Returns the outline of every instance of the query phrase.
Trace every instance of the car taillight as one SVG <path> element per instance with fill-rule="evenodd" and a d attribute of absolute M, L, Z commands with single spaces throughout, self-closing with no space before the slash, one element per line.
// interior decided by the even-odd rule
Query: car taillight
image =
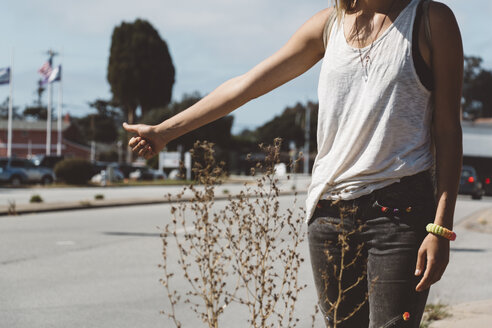
<path fill-rule="evenodd" d="M 490 178 L 486 178 L 485 180 L 485 184 L 490 184 L 491 183 L 491 179 Z"/>
<path fill-rule="evenodd" d="M 468 180 L 469 183 L 473 183 L 474 182 L 474 178 L 473 177 L 469 177 Z"/>

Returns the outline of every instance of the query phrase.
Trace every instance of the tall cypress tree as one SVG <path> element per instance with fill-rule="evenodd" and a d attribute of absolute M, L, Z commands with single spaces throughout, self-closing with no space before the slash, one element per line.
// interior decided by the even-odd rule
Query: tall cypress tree
<path fill-rule="evenodd" d="M 113 30 L 107 76 L 113 96 L 113 101 L 119 104 L 127 117 L 127 123 L 135 123 L 135 112 L 139 105 L 143 114 L 153 108 L 166 106 L 171 100 L 173 85 L 175 81 L 175 69 L 166 43 L 150 23 L 144 20 L 138 19 L 131 23 L 123 22 Z"/>

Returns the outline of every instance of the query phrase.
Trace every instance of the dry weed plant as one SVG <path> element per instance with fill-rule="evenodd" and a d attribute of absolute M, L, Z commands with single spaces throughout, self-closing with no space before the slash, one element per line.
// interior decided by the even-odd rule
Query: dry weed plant
<path fill-rule="evenodd" d="M 279 181 L 274 174 L 275 164 L 279 163 L 281 140 L 276 138 L 272 146 L 260 145 L 260 149 L 267 155 L 263 163 L 257 163 L 256 169 L 252 169 L 252 176 L 258 170 L 264 173 L 257 178 L 255 185 L 245 186 L 245 190 L 241 191 L 237 198 L 230 198 L 225 211 L 227 238 L 230 242 L 233 258 L 233 270 L 240 277 L 241 287 L 239 295 L 233 298 L 238 302 L 247 306 L 250 314 L 250 323 L 252 327 L 295 327 L 300 319 L 295 316 L 295 307 L 299 294 L 306 286 L 299 284 L 298 274 L 301 265 L 304 261 L 299 252 L 299 247 L 304 238 L 302 231 L 304 213 L 296 213 L 296 203 L 284 212 L 280 211 L 279 192 Z"/>
<path fill-rule="evenodd" d="M 16 207 L 16 203 L 15 200 L 8 200 L 8 209 L 7 211 L 8 215 L 17 215 Z"/>
<path fill-rule="evenodd" d="M 215 195 L 216 186 L 220 185 L 224 176 L 224 162 L 217 163 L 214 158 L 213 143 L 197 142 L 191 152 L 194 160 L 193 170 L 196 184 L 187 186 L 177 195 L 167 194 L 169 200 L 178 198 L 178 202 L 171 208 L 172 222 L 165 226 L 161 235 L 163 244 L 163 262 L 160 266 L 164 274 L 161 282 L 166 290 L 171 306 L 162 312 L 178 327 L 184 327 L 178 317 L 186 317 L 185 313 L 178 313 L 183 303 L 188 305 L 207 327 L 219 327 L 221 316 L 232 303 L 245 307 L 249 316 L 247 323 L 249 327 L 296 327 L 300 320 L 295 311 L 300 292 L 307 286 L 299 282 L 299 270 L 304 261 L 298 248 L 306 237 L 303 228 L 305 211 L 296 209 L 297 196 L 290 208 L 281 212 L 279 198 L 280 193 L 279 180 L 274 173 L 275 164 L 279 163 L 281 139 L 275 139 L 273 145 L 259 147 L 266 156 L 265 160 L 257 163 L 251 174 L 256 178 L 254 184 L 245 183 L 243 189 L 236 195 L 228 194 L 226 205 L 220 210 L 216 210 Z M 325 288 L 331 283 L 338 284 L 338 293 L 333 299 L 325 300 L 329 306 L 329 313 L 333 316 L 335 327 L 355 314 L 367 302 L 368 296 L 349 313 L 340 313 L 339 308 L 347 293 L 361 283 L 365 277 L 359 277 L 349 286 L 344 285 L 344 272 L 356 263 L 362 255 L 363 245 L 354 248 L 348 245 L 350 237 L 361 230 L 346 229 L 343 218 L 355 209 L 340 208 L 343 214 L 339 228 L 342 232 L 338 241 L 341 251 L 340 262 L 336 262 L 331 254 L 326 253 L 326 260 L 333 263 L 333 272 L 324 272 Z M 311 316 L 314 328 L 319 310 L 315 305 L 315 313 Z M 191 192 L 191 202 L 187 197 Z"/>
<path fill-rule="evenodd" d="M 250 327 L 295 327 L 300 319 L 295 316 L 295 306 L 299 293 L 306 287 L 299 284 L 298 273 L 303 260 L 298 249 L 306 234 L 302 231 L 304 212 L 297 213 L 295 204 L 284 212 L 280 211 L 279 194 L 279 181 L 274 174 L 274 167 L 279 161 L 281 140 L 277 138 L 272 146 L 259 145 L 267 158 L 251 172 L 261 171 L 254 185 L 246 184 L 238 195 L 229 195 L 226 207 L 214 212 L 215 187 L 221 183 L 224 163 L 216 163 L 213 154 L 213 144 L 205 142 L 195 144 L 193 151 L 195 181 L 202 186 L 191 185 L 184 188 L 177 197 L 180 202 L 171 208 L 172 222 L 164 227 L 162 235 L 164 261 L 160 266 L 165 274 L 161 281 L 166 289 L 170 304 L 169 310 L 161 311 L 170 318 L 176 327 L 183 327 L 178 317 L 178 303 L 186 303 L 208 327 L 219 327 L 219 318 L 232 302 L 248 309 Z M 188 289 L 174 287 L 183 276 L 186 280 Z M 192 192 L 192 202 L 184 202 L 184 195 Z M 173 267 L 173 255 L 177 266 Z"/>
<path fill-rule="evenodd" d="M 348 293 L 353 289 L 358 287 L 362 283 L 367 284 L 367 265 L 364 260 L 364 243 L 360 242 L 355 245 L 352 239 L 354 235 L 362 232 L 364 226 L 359 219 L 355 226 L 345 221 L 349 216 L 354 217 L 357 213 L 357 207 L 351 207 L 343 205 L 340 201 L 336 200 L 331 203 L 339 209 L 340 217 L 340 222 L 336 224 L 327 221 L 325 224 L 335 224 L 335 229 L 338 233 L 337 248 L 339 252 L 336 257 L 328 251 L 328 246 L 325 255 L 331 272 L 321 272 L 324 288 L 323 294 L 328 296 L 324 299 L 319 301 L 326 306 L 326 312 L 330 317 L 334 328 L 338 326 L 355 315 L 368 301 L 370 293 L 377 279 L 377 276 L 370 282 L 368 290 L 358 304 L 348 311 L 341 312 L 341 304 L 346 298 Z M 362 274 L 356 277 L 350 276 L 346 277 L 348 270 L 352 270 L 354 266 L 362 265 Z M 328 286 L 332 291 L 335 283 L 337 293 L 330 295 L 328 292 Z M 326 242 L 326 247 L 331 242 Z"/>

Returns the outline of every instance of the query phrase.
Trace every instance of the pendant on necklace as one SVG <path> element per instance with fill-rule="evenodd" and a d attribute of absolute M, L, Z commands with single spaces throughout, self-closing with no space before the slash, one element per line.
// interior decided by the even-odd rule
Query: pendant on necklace
<path fill-rule="evenodd" d="M 364 78 L 367 83 L 368 80 L 369 70 L 370 62 L 371 64 L 371 59 L 369 55 L 366 55 L 364 58 L 363 62 L 364 72 Z"/>

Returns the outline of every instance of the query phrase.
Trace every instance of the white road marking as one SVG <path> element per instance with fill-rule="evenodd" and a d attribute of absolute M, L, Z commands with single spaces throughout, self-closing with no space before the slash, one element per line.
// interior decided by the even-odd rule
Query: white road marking
<path fill-rule="evenodd" d="M 61 246 L 70 246 L 75 244 L 75 242 L 71 241 L 58 241 L 57 240 L 56 245 Z"/>

